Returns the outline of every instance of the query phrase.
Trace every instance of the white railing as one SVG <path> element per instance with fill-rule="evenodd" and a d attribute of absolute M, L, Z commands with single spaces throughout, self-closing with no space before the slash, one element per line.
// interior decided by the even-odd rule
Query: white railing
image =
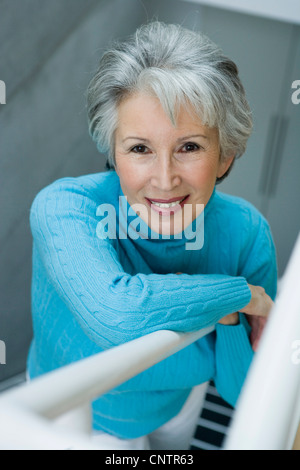
<path fill-rule="evenodd" d="M 141 372 L 194 342 L 215 329 L 211 327 L 195 332 L 183 334 L 167 330 L 163 330 L 155 332 L 67 366 L 45 375 L 13 390 L 2 394 L 0 398 L 0 449 L 90 449 L 94 448 L 88 438 L 86 422 L 86 409 L 82 408 L 86 404 Z M 78 417 L 79 425 L 83 424 L 85 433 L 81 431 L 74 432 L 57 425 L 55 419 L 75 408 Z"/>
<path fill-rule="evenodd" d="M 158 331 L 57 370 L 0 395 L 0 449 L 95 449 L 88 437 L 90 422 L 86 425 L 84 421 L 87 417 L 85 405 L 94 399 L 209 333 L 214 328 L 208 328 L 200 331 L 186 334 L 166 330 Z M 300 411 L 300 356 L 296 349 L 300 343 L 300 235 L 282 282 L 282 286 L 256 356 L 251 367 L 236 410 L 228 438 L 225 444 L 225 449 L 291 449 L 299 423 Z M 80 430 L 64 428 L 58 424 L 57 418 L 73 410 L 84 420 L 79 419 Z"/>

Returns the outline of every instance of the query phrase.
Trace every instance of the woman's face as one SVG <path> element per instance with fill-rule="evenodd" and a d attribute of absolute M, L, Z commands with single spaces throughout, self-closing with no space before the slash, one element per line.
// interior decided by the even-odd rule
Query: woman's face
<path fill-rule="evenodd" d="M 211 197 L 217 177 L 221 177 L 229 167 L 233 157 L 224 161 L 220 161 L 220 150 L 217 130 L 203 125 L 201 121 L 191 109 L 181 108 L 178 115 L 177 126 L 173 126 L 157 98 L 143 93 L 139 93 L 122 101 L 119 107 L 119 122 L 115 137 L 115 151 L 116 171 L 120 179 L 121 188 L 129 203 L 138 214 L 155 232 L 163 234 L 174 234 L 183 231 L 200 213 Z"/>

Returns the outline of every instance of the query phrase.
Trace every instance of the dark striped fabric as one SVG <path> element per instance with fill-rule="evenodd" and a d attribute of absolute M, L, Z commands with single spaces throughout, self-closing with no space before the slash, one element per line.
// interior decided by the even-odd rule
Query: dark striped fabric
<path fill-rule="evenodd" d="M 206 395 L 202 411 L 200 416 L 195 434 L 190 447 L 191 450 L 218 450 L 222 448 L 233 414 L 233 408 L 221 398 L 212 382 L 210 382 Z"/>

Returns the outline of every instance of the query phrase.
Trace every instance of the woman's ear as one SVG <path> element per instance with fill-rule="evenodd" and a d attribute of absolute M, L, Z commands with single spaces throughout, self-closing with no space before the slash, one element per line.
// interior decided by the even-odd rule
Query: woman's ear
<path fill-rule="evenodd" d="M 233 163 L 235 156 L 234 154 L 233 156 L 224 158 L 221 157 L 221 159 L 219 163 L 219 169 L 218 167 L 217 177 L 218 179 L 223 177 Z"/>

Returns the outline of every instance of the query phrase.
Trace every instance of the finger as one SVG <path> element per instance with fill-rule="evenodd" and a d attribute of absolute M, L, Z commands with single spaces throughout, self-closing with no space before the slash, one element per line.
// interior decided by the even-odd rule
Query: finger
<path fill-rule="evenodd" d="M 251 327 L 250 340 L 251 345 L 253 350 L 256 351 L 258 348 L 259 343 L 264 330 L 264 329 L 267 319 L 262 317 L 254 316 L 250 316 L 246 315 L 246 318 L 248 322 Z"/>

